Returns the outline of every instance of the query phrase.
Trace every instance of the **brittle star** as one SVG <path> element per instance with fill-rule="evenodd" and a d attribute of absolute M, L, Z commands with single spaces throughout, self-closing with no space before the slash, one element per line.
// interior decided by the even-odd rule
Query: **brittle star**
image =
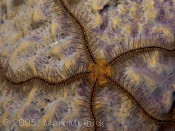
<path fill-rule="evenodd" d="M 113 58 L 110 60 L 103 58 L 97 58 L 95 54 L 93 53 L 92 49 L 93 45 L 93 41 L 89 40 L 88 36 L 90 35 L 87 31 L 83 24 L 78 18 L 78 17 L 75 13 L 75 12 L 70 9 L 68 4 L 62 0 L 58 1 L 54 2 L 63 6 L 61 7 L 68 12 L 68 13 L 77 24 L 81 32 L 83 40 L 82 43 L 84 47 L 85 53 L 89 61 L 87 69 L 85 69 L 72 75 L 70 75 L 70 77 L 66 79 L 62 79 L 61 81 L 57 82 L 52 82 L 48 80 L 41 78 L 37 77 L 33 77 L 29 79 L 22 81 L 20 81 L 16 82 L 8 78 L 8 74 L 5 78 L 6 80 L 11 83 L 17 85 L 23 84 L 27 82 L 31 82 L 33 80 L 40 80 L 52 86 L 56 86 L 57 87 L 72 83 L 80 79 L 87 79 L 90 84 L 92 85 L 91 92 L 91 96 L 90 103 L 89 107 L 91 111 L 91 115 L 94 122 L 95 124 L 98 119 L 95 114 L 95 109 L 94 109 L 96 89 L 101 87 L 101 88 L 109 84 L 111 84 L 115 86 L 120 90 L 125 93 L 128 97 L 132 99 L 147 117 L 154 122 L 160 124 L 158 123 L 163 123 L 167 122 L 175 125 L 175 121 L 172 115 L 168 118 L 163 119 L 157 118 L 151 114 L 149 114 L 139 102 L 135 99 L 133 94 L 128 90 L 124 87 L 127 87 L 123 85 L 115 80 L 115 70 L 117 70 L 114 65 L 121 63 L 123 58 L 127 57 L 132 57 L 135 55 L 141 54 L 154 51 L 158 51 L 173 55 L 175 54 L 175 49 L 169 49 L 158 45 L 161 45 L 161 40 L 155 40 L 149 39 L 148 42 L 143 42 L 141 38 L 136 42 L 135 39 L 133 42 L 129 43 L 127 47 L 123 45 L 117 47 L 116 51 L 112 54 Z M 96 123 L 94 126 L 94 130 L 96 131 L 98 129 L 98 125 Z M 57 76 L 61 78 L 61 76 L 57 75 Z"/>

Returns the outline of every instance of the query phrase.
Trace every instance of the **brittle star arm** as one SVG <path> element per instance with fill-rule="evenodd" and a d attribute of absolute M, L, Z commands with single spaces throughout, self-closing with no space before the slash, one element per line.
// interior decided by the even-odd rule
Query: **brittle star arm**
<path fill-rule="evenodd" d="M 57 82 L 50 81 L 41 77 L 37 77 L 37 76 L 31 78 L 25 79 L 27 80 L 18 81 L 16 82 L 11 80 L 5 76 L 4 75 L 5 80 L 12 84 L 16 85 L 20 85 L 28 83 L 34 81 L 32 80 L 37 80 L 52 86 L 60 86 L 72 83 L 75 81 L 80 79 L 84 77 L 90 73 L 89 71 L 82 71 L 78 73 L 68 77 L 67 79 L 64 79 Z"/>
<path fill-rule="evenodd" d="M 150 45 L 146 46 L 145 44 L 145 46 L 136 48 L 132 47 L 134 48 L 131 47 L 131 49 L 124 52 L 120 53 L 111 60 L 110 60 L 106 66 L 113 65 L 118 62 L 123 58 L 127 56 L 132 57 L 130 56 L 135 55 L 139 53 L 142 53 L 154 51 L 160 51 L 171 54 L 175 54 L 175 49 L 169 49 L 164 47 L 153 45 L 152 46 Z M 125 50 L 123 46 L 122 48 L 124 50 Z"/>
<path fill-rule="evenodd" d="M 95 123 L 94 126 L 94 130 L 96 131 L 97 129 L 97 127 L 96 122 L 97 122 L 94 109 L 95 107 L 94 102 L 96 101 L 94 101 L 96 93 L 97 81 L 99 80 L 96 79 L 92 87 L 90 99 L 90 108 L 93 121 Z"/>
<path fill-rule="evenodd" d="M 89 45 L 90 40 L 89 42 L 87 32 L 85 29 L 83 25 L 77 18 L 74 14 L 68 7 L 66 3 L 65 4 L 64 0 L 60 0 L 60 2 L 63 7 L 70 15 L 73 19 L 78 25 L 81 31 L 82 36 L 84 41 L 83 42 L 84 47 L 85 45 L 85 49 L 88 55 L 88 57 L 91 61 L 92 60 L 93 63 L 96 63 L 96 60 L 94 55 L 91 49 L 90 48 L 90 43 Z"/>
<path fill-rule="evenodd" d="M 106 77 L 106 78 L 109 82 L 110 83 L 115 86 L 120 90 L 126 94 L 127 96 L 133 100 L 136 105 L 137 103 L 137 105 L 141 110 L 149 119 L 154 121 L 156 123 L 164 124 L 165 123 L 169 123 L 173 125 L 174 127 L 175 125 L 175 120 L 162 120 L 158 118 L 156 118 L 147 112 L 142 106 L 134 97 L 131 93 L 127 90 L 119 83 L 114 80 L 114 79 L 107 76 Z"/>

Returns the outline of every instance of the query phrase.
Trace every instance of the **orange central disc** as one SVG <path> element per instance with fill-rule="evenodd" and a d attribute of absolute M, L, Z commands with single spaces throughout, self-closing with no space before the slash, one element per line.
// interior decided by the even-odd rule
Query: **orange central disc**
<path fill-rule="evenodd" d="M 113 73 L 113 68 L 110 66 L 105 66 L 107 65 L 107 61 L 103 59 L 98 59 L 96 60 L 96 64 L 94 63 L 90 63 L 88 67 L 88 70 L 93 73 L 90 73 L 89 78 L 90 82 L 95 82 L 96 80 L 97 79 L 98 79 L 97 84 L 101 86 L 102 86 L 106 85 L 108 81 L 107 80 L 105 76 L 106 75 L 110 77 L 112 77 Z"/>

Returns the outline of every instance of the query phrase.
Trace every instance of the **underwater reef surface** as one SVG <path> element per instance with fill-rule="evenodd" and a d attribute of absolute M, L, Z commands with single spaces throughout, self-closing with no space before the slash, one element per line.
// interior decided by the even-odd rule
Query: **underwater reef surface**
<path fill-rule="evenodd" d="M 0 0 L 0 131 L 78 131 L 82 130 L 116 131 L 140 131 L 175 130 L 175 53 L 173 50 L 175 47 L 174 39 L 175 23 L 175 0 L 68 0 Z M 111 62 L 110 68 L 105 68 L 103 64 L 108 63 L 120 53 L 126 54 L 126 57 L 121 58 L 121 62 Z M 113 80 L 102 76 L 109 75 L 113 76 Z M 89 71 L 94 71 L 94 75 L 88 75 Z M 146 48 L 146 44 L 152 48 Z M 138 47 L 140 51 L 135 50 Z M 118 81 L 119 85 L 114 82 Z"/>

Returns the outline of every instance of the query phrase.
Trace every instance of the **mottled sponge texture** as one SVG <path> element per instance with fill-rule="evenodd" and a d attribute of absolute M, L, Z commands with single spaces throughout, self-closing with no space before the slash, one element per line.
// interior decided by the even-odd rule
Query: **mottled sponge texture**
<path fill-rule="evenodd" d="M 0 0 L 0 131 L 79 131 L 84 130 L 115 131 L 133 131 L 137 130 L 148 131 L 164 130 L 175 130 L 175 126 L 169 125 L 165 122 L 159 123 L 155 120 L 147 117 L 133 99 L 124 92 L 111 85 L 105 85 L 105 87 L 98 87 L 96 91 L 94 103 L 94 111 L 99 123 L 99 127 L 95 128 L 91 114 L 90 104 L 91 98 L 91 86 L 86 79 L 81 79 L 70 84 L 57 87 L 51 87 L 43 82 L 33 80 L 26 84 L 19 85 L 15 85 L 5 79 L 4 74 L 12 81 L 18 82 L 29 79 L 33 77 L 38 77 L 52 81 L 58 81 L 65 79 L 78 70 L 82 70 L 87 69 L 88 64 L 88 60 L 85 54 L 81 29 L 75 20 L 70 15 L 59 0 Z M 76 14 L 77 18 L 89 32 L 87 37 L 91 38 L 95 37 L 94 50 L 98 49 L 97 54 L 99 53 L 101 58 L 109 58 L 105 56 L 106 52 L 111 52 L 121 44 L 125 44 L 141 35 L 142 41 L 159 36 L 168 38 L 168 42 L 163 42 L 164 46 L 175 48 L 174 40 L 175 24 L 175 0 L 62 0 L 69 4 L 70 10 Z M 156 118 L 162 120 L 167 120 L 168 115 L 174 113 L 173 119 L 175 120 L 175 55 L 170 54 L 159 51 L 155 51 L 147 53 L 136 55 L 136 57 L 124 60 L 121 66 L 114 66 L 120 71 L 115 71 L 116 74 L 120 74 L 125 85 L 129 82 L 135 84 L 126 87 L 133 92 L 133 97 L 141 104 L 144 110 Z M 7 126 L 5 120 L 9 120 L 10 122 Z M 126 79 L 121 76 L 127 75 Z M 118 75 L 115 79 L 120 79 Z"/>

